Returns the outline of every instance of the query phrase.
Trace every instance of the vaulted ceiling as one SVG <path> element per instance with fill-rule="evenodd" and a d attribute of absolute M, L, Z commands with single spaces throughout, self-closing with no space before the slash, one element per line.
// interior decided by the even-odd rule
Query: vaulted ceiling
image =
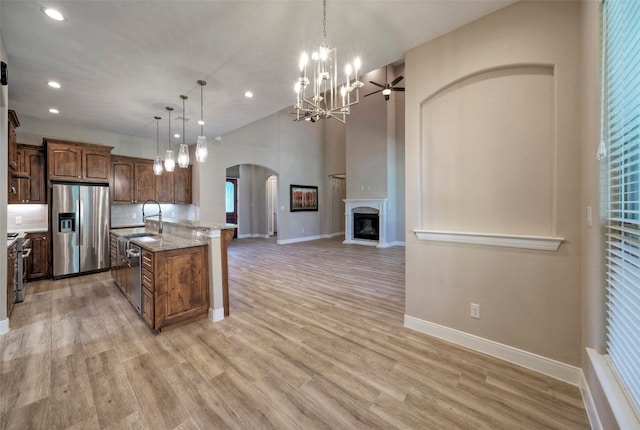
<path fill-rule="evenodd" d="M 0 32 L 8 55 L 9 81 L 9 106 L 21 116 L 55 120 L 71 125 L 155 139 L 155 114 L 164 117 L 162 124 L 166 127 L 166 106 L 175 107 L 173 118 L 182 116 L 181 94 L 186 94 L 187 142 L 192 144 L 199 132 L 200 94 L 199 78 L 207 81 L 204 91 L 205 134 L 209 137 L 225 134 L 251 122 L 292 105 L 299 53 L 317 48 L 322 38 L 322 0 L 288 0 L 128 1 L 106 0 L 60 1 L 0 0 Z M 401 60 L 407 50 L 512 3 L 498 0 L 385 0 L 328 0 L 327 5 L 327 43 L 337 47 L 340 64 L 360 55 L 364 73 Z M 44 6 L 56 7 L 66 18 L 61 22 L 52 21 L 40 10 Z M 47 86 L 49 80 L 59 81 L 63 88 L 55 90 Z M 47 111 L 51 106 L 61 111 L 55 117 Z M 248 89 L 255 94 L 250 100 L 243 95 Z M 404 84 L 410 91 L 411 81 Z"/>

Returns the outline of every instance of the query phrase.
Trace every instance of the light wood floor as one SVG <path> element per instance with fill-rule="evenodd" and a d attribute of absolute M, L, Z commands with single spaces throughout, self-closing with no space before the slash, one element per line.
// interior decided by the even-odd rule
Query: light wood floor
<path fill-rule="evenodd" d="M 105 273 L 66 280 L 28 283 L 26 301 L 16 306 L 10 322 L 11 331 L 0 337 L 0 429 L 117 429 L 124 428 L 147 429 L 317 429 L 583 429 L 589 426 L 578 389 L 553 379 L 403 328 L 404 294 L 404 248 L 381 249 L 342 245 L 338 239 L 279 246 L 269 239 L 234 240 L 229 250 L 231 317 L 214 324 L 205 319 L 158 335 L 149 331 Z"/>

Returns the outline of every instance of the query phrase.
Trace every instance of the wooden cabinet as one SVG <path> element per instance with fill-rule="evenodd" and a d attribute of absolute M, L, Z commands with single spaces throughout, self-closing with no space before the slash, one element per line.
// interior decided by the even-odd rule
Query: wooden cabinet
<path fill-rule="evenodd" d="M 161 203 L 167 203 L 192 204 L 192 194 L 191 190 L 192 184 L 192 165 L 184 169 L 177 167 L 174 172 L 165 172 L 161 175 L 156 177 L 156 199 Z"/>
<path fill-rule="evenodd" d="M 111 153 L 112 147 L 106 146 L 50 139 L 45 139 L 45 144 L 47 148 L 47 163 L 49 174 L 49 179 L 57 181 L 88 182 L 102 183 L 109 182 L 111 170 Z"/>
<path fill-rule="evenodd" d="M 49 278 L 50 272 L 49 268 L 50 256 L 49 236 L 48 232 L 44 232 L 40 233 L 28 233 L 26 236 L 26 240 L 30 240 L 31 255 L 26 260 L 26 275 L 27 281 L 31 281 Z"/>
<path fill-rule="evenodd" d="M 209 306 L 208 269 L 208 250 L 207 245 L 163 251 L 153 253 L 143 249 L 141 262 L 143 289 L 142 312 L 143 318 L 152 329 L 159 330 L 171 325 L 202 317 L 207 314 Z"/>
<path fill-rule="evenodd" d="M 14 177 L 10 178 L 10 191 L 8 194 L 8 203 L 12 204 L 21 203 L 28 203 L 47 204 L 45 169 L 46 157 L 44 148 L 36 146 L 17 144 L 16 157 L 18 165 L 18 169 L 29 174 L 29 179 L 21 178 L 19 179 Z"/>
<path fill-rule="evenodd" d="M 17 158 L 17 137 L 16 130 L 20 125 L 18 118 L 14 110 L 8 110 L 8 159 L 9 171 L 14 170 L 19 170 L 19 164 Z"/>
<path fill-rule="evenodd" d="M 155 199 L 156 189 L 156 185 L 155 176 L 153 172 L 153 161 L 129 157 L 115 156 L 112 159 L 112 203 L 142 203 L 150 199 Z"/>
<path fill-rule="evenodd" d="M 7 249 L 7 296 L 7 318 L 11 315 L 13 308 L 15 300 L 16 274 L 17 276 L 17 247 L 15 243 Z"/>

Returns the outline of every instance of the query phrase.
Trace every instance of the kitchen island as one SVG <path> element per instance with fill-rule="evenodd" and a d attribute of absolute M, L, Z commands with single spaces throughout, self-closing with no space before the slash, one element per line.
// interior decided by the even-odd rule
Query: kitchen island
<path fill-rule="evenodd" d="M 227 249 L 233 236 L 235 225 L 176 220 L 164 221 L 163 234 L 159 233 L 159 222 L 147 219 L 145 227 L 117 229 L 111 230 L 112 263 L 114 280 L 128 298 L 133 302 L 130 292 L 122 287 L 123 282 L 118 283 L 118 274 L 122 269 L 115 250 L 119 238 L 127 238 L 133 244 L 141 247 L 142 316 L 152 329 L 159 330 L 173 324 L 192 320 L 208 313 L 208 318 L 212 321 L 218 321 L 229 315 L 227 262 Z"/>

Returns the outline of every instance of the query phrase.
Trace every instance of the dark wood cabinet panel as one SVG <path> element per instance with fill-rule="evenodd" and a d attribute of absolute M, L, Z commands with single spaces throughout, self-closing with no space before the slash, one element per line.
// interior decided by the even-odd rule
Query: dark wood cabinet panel
<path fill-rule="evenodd" d="M 82 152 L 80 148 L 66 145 L 52 145 L 48 147 L 48 160 L 49 176 L 51 179 L 77 181 L 81 178 L 82 168 L 81 164 L 82 156 Z"/>
<path fill-rule="evenodd" d="M 153 161 L 151 160 L 122 156 L 112 156 L 112 202 L 117 204 L 124 203 L 141 203 L 151 199 L 157 199 L 158 177 L 154 175 L 153 168 Z"/>
<path fill-rule="evenodd" d="M 177 168 L 175 172 L 174 185 L 174 202 L 177 203 L 189 204 L 192 203 L 191 180 L 192 182 L 192 165 L 187 168 Z"/>
<path fill-rule="evenodd" d="M 25 171 L 30 174 L 30 178 L 22 181 L 25 199 L 25 203 L 32 203 L 47 204 L 47 199 L 45 174 L 46 166 L 46 156 L 43 148 L 34 147 L 24 149 L 24 161 Z"/>
<path fill-rule="evenodd" d="M 19 166 L 17 158 L 17 135 L 16 130 L 20 125 L 17 115 L 14 110 L 8 110 L 8 161 L 9 169 L 19 170 Z"/>
<path fill-rule="evenodd" d="M 110 178 L 110 149 L 108 153 L 103 150 L 84 149 L 83 151 L 82 172 L 84 180 L 99 182 L 108 181 Z"/>
<path fill-rule="evenodd" d="M 192 194 L 191 189 L 192 185 L 192 166 L 184 169 L 177 167 L 174 172 L 165 172 L 161 175 L 156 177 L 156 200 L 162 203 L 169 203 L 192 204 Z"/>
<path fill-rule="evenodd" d="M 156 200 L 162 203 L 174 203 L 174 184 L 175 172 L 168 172 L 164 171 L 162 175 L 156 176 Z"/>
<path fill-rule="evenodd" d="M 47 148 L 47 161 L 49 176 L 49 180 L 60 180 L 78 182 L 93 182 L 98 183 L 109 182 L 111 173 L 111 151 L 114 147 L 50 139 L 45 138 L 44 141 Z"/>
<path fill-rule="evenodd" d="M 31 253 L 30 257 L 26 259 L 26 273 L 27 281 L 31 281 L 49 278 L 50 271 L 49 269 L 50 255 L 49 236 L 47 232 L 41 233 L 29 233 L 26 237 L 31 243 Z"/>
<path fill-rule="evenodd" d="M 150 161 L 136 162 L 135 167 L 134 176 L 135 180 L 134 185 L 134 198 L 136 202 L 142 203 L 146 201 L 146 200 L 155 199 L 156 187 L 155 176 L 153 170 L 153 162 L 149 160 Z"/>
<path fill-rule="evenodd" d="M 119 157 L 115 158 L 112 161 L 112 187 L 111 191 L 113 203 L 133 203 L 134 201 L 133 195 L 134 179 L 134 164 L 132 160 Z"/>
<path fill-rule="evenodd" d="M 16 152 L 17 168 L 21 171 L 26 172 L 30 178 L 20 178 L 10 177 L 10 191 L 8 194 L 8 203 L 12 204 L 27 203 L 47 204 L 46 190 L 45 167 L 46 162 L 44 149 L 38 146 L 17 144 Z"/>

